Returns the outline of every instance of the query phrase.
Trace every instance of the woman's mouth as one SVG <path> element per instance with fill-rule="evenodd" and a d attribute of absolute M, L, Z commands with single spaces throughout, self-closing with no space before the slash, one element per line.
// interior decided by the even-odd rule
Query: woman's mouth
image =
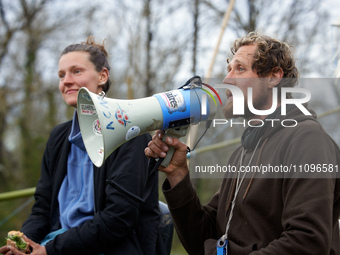
<path fill-rule="evenodd" d="M 78 93 L 78 90 L 74 89 L 70 89 L 72 90 L 68 90 L 64 93 L 66 94 L 69 94 Z"/>

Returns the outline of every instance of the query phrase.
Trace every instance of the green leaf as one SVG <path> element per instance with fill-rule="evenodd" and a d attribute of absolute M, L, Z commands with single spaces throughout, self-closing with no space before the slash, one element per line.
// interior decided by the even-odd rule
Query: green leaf
<path fill-rule="evenodd" d="M 9 237 L 9 239 L 15 242 L 19 249 L 26 249 L 27 244 L 17 236 L 13 236 Z"/>

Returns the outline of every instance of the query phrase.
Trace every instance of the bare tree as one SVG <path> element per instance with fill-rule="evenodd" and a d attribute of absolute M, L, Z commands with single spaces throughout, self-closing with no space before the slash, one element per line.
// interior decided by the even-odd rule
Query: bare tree
<path fill-rule="evenodd" d="M 319 44 L 316 44 L 320 38 L 324 37 L 324 28 L 329 26 L 329 12 L 323 7 L 323 1 L 314 0 L 308 1 L 297 1 L 291 0 L 283 2 L 279 2 L 267 0 L 246 0 L 248 1 L 236 2 L 233 12 L 228 31 L 232 31 L 237 37 L 241 37 L 251 31 L 259 30 L 266 33 L 272 34 L 282 40 L 290 43 L 296 47 L 296 55 L 299 56 L 298 66 L 301 73 L 307 75 L 315 70 L 317 70 L 326 77 L 331 77 L 331 72 L 325 68 L 325 64 L 326 59 L 319 58 L 317 62 L 311 52 L 319 51 L 323 51 Z M 218 24 L 222 18 L 225 11 L 222 7 L 227 6 L 229 0 L 223 1 L 203 0 L 205 8 L 210 12 L 206 15 L 217 15 L 219 19 L 213 19 L 210 23 Z M 225 49 L 220 49 L 225 52 Z"/>
<path fill-rule="evenodd" d="M 52 45 L 48 43 L 48 39 L 61 28 L 66 26 L 70 19 L 57 19 L 58 13 L 53 17 L 48 11 L 57 1 L 48 0 L 27 1 L 21 0 L 20 1 L 6 2 L 0 1 L 1 28 L 0 51 L 0 70 L 1 74 L 0 87 L 1 104 L 0 109 L 0 119 L 2 124 L 0 130 L 0 175 L 6 179 L 10 176 L 17 176 L 21 181 L 25 180 L 25 186 L 35 184 L 40 172 L 40 163 L 44 146 L 51 128 L 57 123 L 60 116 L 56 113 L 56 105 L 60 104 L 58 90 L 56 85 L 52 86 L 50 82 L 46 81 L 46 67 L 42 63 L 45 58 L 43 52 Z M 16 143 L 16 150 L 11 152 L 5 142 Z M 4 137 L 8 134 L 17 139 L 10 141 Z"/>

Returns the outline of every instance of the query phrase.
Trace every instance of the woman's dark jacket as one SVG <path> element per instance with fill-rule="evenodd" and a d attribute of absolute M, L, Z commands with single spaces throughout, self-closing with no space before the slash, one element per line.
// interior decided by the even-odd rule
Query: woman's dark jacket
<path fill-rule="evenodd" d="M 161 254 L 155 249 L 158 241 L 159 210 L 158 201 L 158 178 L 157 173 L 149 174 L 148 170 L 148 160 L 144 154 L 144 150 L 150 140 L 150 135 L 141 135 L 125 143 L 111 154 L 100 168 L 94 167 L 94 204 L 95 208 L 94 217 L 78 227 L 72 228 L 58 236 L 53 240 L 46 244 L 47 255 L 58 254 L 97 254 L 101 253 L 110 254 Z M 27 237 L 38 243 L 50 232 L 60 229 L 58 195 L 60 187 L 67 172 L 67 161 L 71 143 L 67 140 L 71 130 L 72 120 L 54 127 L 47 143 L 42 162 L 41 171 L 41 176 L 36 188 L 35 197 L 36 202 L 33 206 L 31 214 L 23 225 L 22 230 Z M 138 197 L 147 201 L 141 202 L 133 197 Z"/>

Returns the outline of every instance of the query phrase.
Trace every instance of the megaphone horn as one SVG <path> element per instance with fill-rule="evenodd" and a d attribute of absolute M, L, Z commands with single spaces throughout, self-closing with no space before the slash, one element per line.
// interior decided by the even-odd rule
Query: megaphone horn
<path fill-rule="evenodd" d="M 160 129 L 165 130 L 173 129 L 178 130 L 184 127 L 204 121 L 212 120 L 216 112 L 216 106 L 207 95 L 204 89 L 190 86 L 186 86 L 177 90 L 168 91 L 144 98 L 131 100 L 113 99 L 107 98 L 103 95 L 99 95 L 91 92 L 86 88 L 81 88 L 78 93 L 77 109 L 80 128 L 85 146 L 91 161 L 99 168 L 108 156 L 121 145 L 131 139 L 139 135 Z M 162 166 L 167 166 L 171 160 L 162 162 Z M 182 136 L 186 133 L 181 131 L 176 136 Z M 173 156 L 168 152 L 170 159 Z"/>

